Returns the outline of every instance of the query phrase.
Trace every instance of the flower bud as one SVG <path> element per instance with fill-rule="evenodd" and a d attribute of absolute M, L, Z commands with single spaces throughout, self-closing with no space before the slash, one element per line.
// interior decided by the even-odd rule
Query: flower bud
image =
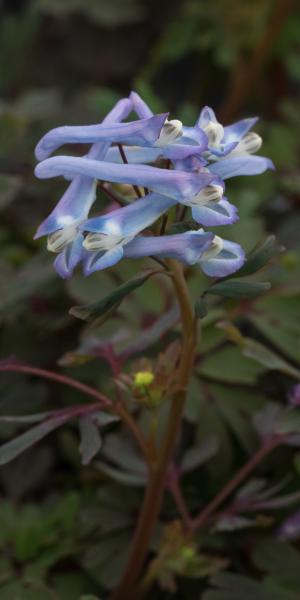
<path fill-rule="evenodd" d="M 220 123 L 212 121 L 209 121 L 207 125 L 203 127 L 202 128 L 208 138 L 208 146 L 214 148 L 218 148 L 224 136 L 224 129 L 222 125 Z"/>
<path fill-rule="evenodd" d="M 73 241 L 76 235 L 77 231 L 76 226 L 72 225 L 56 231 L 50 234 L 47 239 L 47 249 L 51 252 L 56 253 L 60 253 L 67 245 Z"/>
<path fill-rule="evenodd" d="M 154 374 L 150 371 L 140 371 L 136 373 L 135 372 L 134 381 L 134 386 L 137 388 L 144 388 L 149 387 L 152 383 L 154 379 Z"/>
<path fill-rule="evenodd" d="M 263 140 L 259 135 L 254 132 L 249 132 L 244 136 L 236 147 L 231 154 L 239 155 L 248 154 L 253 154 L 257 152 L 261 148 Z"/>
<path fill-rule="evenodd" d="M 102 233 L 88 233 L 83 242 L 83 246 L 86 250 L 91 251 L 99 250 L 106 251 L 111 249 L 117 245 L 122 241 L 122 237 L 117 235 L 108 234 Z"/>
<path fill-rule="evenodd" d="M 213 184 L 205 187 L 189 201 L 189 205 L 198 206 L 209 204 L 211 202 L 217 202 L 221 199 L 223 194 L 223 190 L 222 186 Z"/>
<path fill-rule="evenodd" d="M 201 256 L 200 260 L 208 260 L 216 257 L 222 250 L 224 245 L 223 240 L 222 238 L 216 235 L 215 235 L 210 246 Z"/>
<path fill-rule="evenodd" d="M 159 137 L 155 145 L 161 147 L 173 143 L 178 138 L 182 136 L 182 121 L 175 119 L 171 120 L 166 120 L 163 126 Z"/>

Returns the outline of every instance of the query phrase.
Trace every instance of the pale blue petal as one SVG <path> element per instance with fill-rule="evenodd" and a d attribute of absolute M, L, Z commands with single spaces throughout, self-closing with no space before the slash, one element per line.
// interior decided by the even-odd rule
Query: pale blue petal
<path fill-rule="evenodd" d="M 226 144 L 232 142 L 239 142 L 246 133 L 254 126 L 258 119 L 258 117 L 249 118 L 243 119 L 231 125 L 224 127 L 224 141 Z"/>
<path fill-rule="evenodd" d="M 203 158 L 199 156 L 192 155 L 182 160 L 178 160 L 174 161 L 174 168 L 178 170 L 183 170 L 187 171 L 198 172 L 202 170 L 202 167 L 207 166 L 207 161 Z"/>
<path fill-rule="evenodd" d="M 129 164 L 137 164 L 150 163 L 154 162 L 162 156 L 163 148 L 154 148 L 140 147 L 134 146 L 132 147 L 128 146 L 124 146 L 123 148 L 125 155 L 127 159 Z M 105 160 L 109 162 L 121 164 L 124 162 L 120 154 L 118 147 L 112 145 L 108 150 L 105 156 Z"/>
<path fill-rule="evenodd" d="M 124 252 L 123 248 L 120 244 L 112 249 L 107 251 L 91 252 L 85 251 L 83 259 L 83 270 L 85 275 L 87 276 L 93 273 L 93 272 L 105 269 L 114 265 L 122 259 Z"/>
<path fill-rule="evenodd" d="M 49 131 L 40 141 L 36 147 L 35 152 L 37 160 L 43 160 L 46 158 L 62 145 L 69 143 L 77 143 L 112 142 L 128 143 L 136 145 L 151 145 L 155 143 L 159 137 L 162 128 L 166 120 L 167 114 L 153 116 L 149 119 L 144 119 L 127 123 L 116 123 L 108 124 L 104 123 L 96 125 L 78 126 L 65 126 L 56 128 Z"/>
<path fill-rule="evenodd" d="M 200 265 L 203 272 L 209 276 L 218 278 L 227 276 L 235 272 L 241 268 L 245 261 L 245 254 L 240 245 L 230 241 L 224 240 L 224 245 L 222 250 L 216 257 L 205 260 L 200 258 Z"/>
<path fill-rule="evenodd" d="M 171 144 L 163 147 L 158 147 L 146 148 L 148 147 L 126 146 L 123 147 L 128 163 L 134 164 L 149 163 L 155 162 L 158 158 L 165 158 L 173 161 L 182 160 L 187 160 L 188 157 L 192 157 L 196 155 L 202 162 L 202 164 L 206 164 L 205 160 L 200 158 L 200 156 L 203 151 L 202 146 L 197 145 Z M 117 147 L 110 147 L 105 157 L 107 161 L 121 164 L 123 162 L 119 151 Z"/>
<path fill-rule="evenodd" d="M 245 155 L 247 156 L 239 156 L 223 159 L 209 165 L 209 170 L 223 179 L 241 175 L 253 175 L 260 174 L 269 169 L 274 170 L 274 166 L 271 160 L 265 157 L 259 156 Z"/>
<path fill-rule="evenodd" d="M 201 144 L 200 142 L 194 145 L 181 143 L 174 143 L 169 145 L 162 148 L 162 156 L 171 160 L 183 160 L 190 156 L 197 155 L 199 156 L 206 148 L 206 142 Z"/>
<path fill-rule="evenodd" d="M 207 106 L 205 106 L 201 111 L 197 121 L 197 125 L 202 128 L 208 125 L 210 121 L 216 123 L 218 123 L 215 113 L 213 109 Z"/>
<path fill-rule="evenodd" d="M 207 149 L 208 138 L 203 130 L 196 125 L 195 127 L 191 127 L 183 126 L 182 130 L 183 132 L 182 136 L 180 139 L 180 143 L 184 145 L 200 145 L 203 149 Z"/>
<path fill-rule="evenodd" d="M 96 183 L 94 179 L 83 177 L 76 177 L 70 184 L 60 200 L 48 217 L 44 220 L 38 228 L 34 239 L 47 235 L 59 229 L 81 222 L 86 218 L 95 199 L 96 191 Z"/>
<path fill-rule="evenodd" d="M 233 204 L 229 203 L 227 199 L 223 197 L 220 201 L 216 203 L 212 202 L 206 205 L 197 207 L 192 207 L 192 214 L 193 218 L 196 222 L 201 224 L 205 226 L 212 227 L 220 225 L 232 224 L 239 220 L 237 213 L 237 209 Z"/>
<path fill-rule="evenodd" d="M 137 234 L 155 221 L 168 209 L 176 203 L 176 201 L 155 193 L 151 193 L 141 199 L 135 201 L 130 205 L 115 210 L 105 215 L 89 219 L 82 227 L 85 231 L 109 234 L 125 237 Z"/>
<path fill-rule="evenodd" d="M 192 197 L 196 194 L 204 187 L 214 180 L 214 176 L 208 172 L 197 174 L 172 170 L 155 168 L 150 166 L 123 164 L 118 165 L 116 164 L 82 158 L 63 156 L 49 158 L 38 164 L 35 170 L 36 176 L 40 178 L 49 178 L 61 175 L 82 175 L 101 180 L 140 185 L 148 188 L 160 194 L 168 196 L 178 200 L 186 198 Z"/>
<path fill-rule="evenodd" d="M 54 262 L 54 266 L 58 274 L 64 279 L 71 277 L 75 268 L 80 261 L 83 255 L 84 251 L 82 244 L 83 242 L 83 235 L 79 233 L 73 241 L 65 247 L 63 251 L 57 256 Z"/>
<path fill-rule="evenodd" d="M 161 257 L 174 258 L 182 262 L 189 264 L 193 264 L 199 261 L 202 253 L 208 249 L 214 237 L 212 233 L 191 231 L 181 234 L 170 235 L 154 237 L 148 237 L 138 236 L 124 247 L 124 256 L 130 258 L 139 258 L 147 256 L 157 256 Z"/>
<path fill-rule="evenodd" d="M 153 114 L 153 113 L 149 106 L 148 106 L 136 92 L 132 91 L 129 97 L 132 103 L 132 108 L 140 118 L 148 118 L 154 115 Z"/>
<path fill-rule="evenodd" d="M 70 184 L 62 197 L 52 212 L 42 223 L 36 232 L 35 239 L 43 235 L 47 235 L 61 228 L 81 221 L 85 219 L 96 197 L 95 190 L 95 183 L 93 179 L 82 176 L 76 176 Z M 131 100 L 127 99 L 121 99 L 108 114 L 103 121 L 103 123 L 117 122 L 117 121 L 127 117 L 132 108 Z M 110 143 L 98 143 L 93 145 L 88 154 L 89 157 L 100 160 L 104 158 L 109 147 Z"/>

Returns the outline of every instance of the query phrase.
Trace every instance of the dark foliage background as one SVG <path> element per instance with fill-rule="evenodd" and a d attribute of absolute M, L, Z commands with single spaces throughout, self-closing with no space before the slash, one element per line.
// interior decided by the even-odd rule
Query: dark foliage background
<path fill-rule="evenodd" d="M 272 428 L 275 418 L 284 411 L 300 370 L 300 252 L 300 173 L 300 13 L 298 4 L 289 0 L 176 0 L 2 0 L 0 27 L 0 357 L 12 356 L 45 368 L 58 369 L 113 394 L 109 349 L 126 359 L 124 368 L 129 377 L 139 368 L 141 352 L 155 371 L 172 369 L 174 354 L 155 356 L 177 337 L 167 332 L 174 319 L 171 292 L 161 281 L 149 281 L 123 302 L 115 316 L 101 327 L 90 328 L 69 314 L 69 307 L 99 299 L 139 270 L 139 263 L 126 263 L 86 280 L 79 274 L 66 283 L 56 277 L 42 241 L 32 242 L 34 231 L 63 191 L 65 183 L 61 180 L 39 181 L 33 177 L 35 143 L 44 132 L 55 125 L 98 122 L 117 99 L 135 88 L 157 111 L 167 110 L 191 125 L 204 104 L 212 105 L 223 122 L 258 113 L 262 118 L 257 130 L 264 138 L 263 153 L 273 158 L 277 171 L 261 176 L 229 182 L 230 196 L 239 207 L 241 222 L 226 229 L 226 236 L 241 243 L 248 252 L 269 233 L 276 233 L 279 245 L 286 248 L 255 278 L 273 283 L 270 293 L 246 301 L 211 298 L 209 315 L 203 321 L 204 335 L 190 391 L 179 461 L 187 467 L 182 485 L 192 512 L 209 500 L 259 446 L 258 431 Z M 124 432 L 114 424 L 105 429 L 103 451 L 91 465 L 82 467 L 78 450 L 78 431 L 74 425 L 61 429 L 0 470 L 0 598 L 4 600 L 77 600 L 86 593 L 105 598 L 108 590 L 117 581 L 125 559 L 145 481 L 144 469 Z M 158 551 L 156 598 L 216 600 L 298 600 L 300 585 L 300 466 L 299 439 L 292 444 L 276 450 L 257 470 L 244 494 L 247 500 L 242 509 L 236 496 L 226 502 L 213 530 L 200 532 L 195 556 L 187 551 L 176 524 L 176 508 L 168 494 L 152 551 Z M 0 374 L 0 415 L 29 414 L 85 401 L 79 392 L 28 376 Z M 0 422 L 0 436 L 3 443 L 24 428 L 24 424 Z M 207 282 L 197 272 L 190 275 L 190 286 L 196 301 Z M 238 339 L 237 332 L 263 344 L 249 356 Z M 292 516 L 292 526 L 286 542 L 279 539 L 279 526 Z M 142 423 L 149 421 L 149 411 L 139 410 Z"/>

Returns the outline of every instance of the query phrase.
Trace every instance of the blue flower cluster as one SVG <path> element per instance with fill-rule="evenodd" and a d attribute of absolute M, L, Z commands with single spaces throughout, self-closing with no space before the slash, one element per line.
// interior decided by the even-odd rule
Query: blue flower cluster
<path fill-rule="evenodd" d="M 82 262 L 85 275 L 114 265 L 124 257 L 135 258 L 150 256 L 174 258 L 189 265 L 197 263 L 208 276 L 223 277 L 239 269 L 244 261 L 244 252 L 238 244 L 223 239 L 201 228 L 180 234 L 152 236 L 140 233 L 148 228 L 169 209 L 178 203 L 190 208 L 194 221 L 205 228 L 233 223 L 238 219 L 237 210 L 225 197 L 225 180 L 235 175 L 254 175 L 274 167 L 269 159 L 255 155 L 262 143 L 260 136 L 250 130 L 257 118 L 242 120 L 224 128 L 217 120 L 214 111 L 206 106 L 202 111 L 194 127 L 186 127 L 178 120 L 168 120 L 168 114 L 155 115 L 137 93 L 132 92 L 128 98 L 120 100 L 99 125 L 57 127 L 45 134 L 36 147 L 36 157 L 40 161 L 35 170 L 36 176 L 40 178 L 63 176 L 71 183 L 52 212 L 39 227 L 35 237 L 48 236 L 47 249 L 57 254 L 54 265 L 61 278 L 70 277 L 78 263 Z M 96 186 L 99 181 L 134 185 L 145 191 L 145 195 L 120 208 L 93 218 L 88 218 L 90 209 L 96 198 Z M 85 157 L 60 156 L 48 157 L 65 143 L 91 143 L 89 153 Z M 138 116 L 137 121 L 123 122 L 132 111 Z M 120 154 L 120 143 L 123 149 Z"/>

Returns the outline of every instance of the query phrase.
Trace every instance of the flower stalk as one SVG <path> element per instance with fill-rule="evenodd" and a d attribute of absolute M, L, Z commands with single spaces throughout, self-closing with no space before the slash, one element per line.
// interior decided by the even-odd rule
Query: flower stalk
<path fill-rule="evenodd" d="M 142 508 L 139 517 L 129 557 L 123 576 L 118 586 L 112 595 L 112 600 L 120 600 L 126 598 L 142 598 L 137 586 L 163 499 L 164 491 L 167 484 L 167 474 L 179 433 L 188 384 L 194 360 L 196 344 L 197 330 L 194 313 L 182 267 L 177 261 L 169 260 L 168 264 L 181 313 L 182 333 L 182 343 L 181 356 L 176 385 L 171 402 L 171 408 L 163 443 L 160 449 L 157 462 L 151 465 L 148 485 L 146 491 Z"/>

